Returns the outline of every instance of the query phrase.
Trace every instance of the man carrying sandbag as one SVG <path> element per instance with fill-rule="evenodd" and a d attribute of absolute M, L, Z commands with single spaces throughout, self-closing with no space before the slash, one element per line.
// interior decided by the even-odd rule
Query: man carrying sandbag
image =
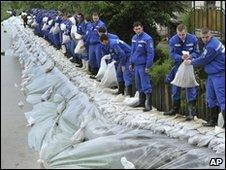
<path fill-rule="evenodd" d="M 198 39 L 193 35 L 188 33 L 184 24 L 181 24 L 177 26 L 177 34 L 172 37 L 169 41 L 169 45 L 170 55 L 174 63 L 174 65 L 172 69 L 168 75 L 165 82 L 169 83 L 173 80 L 179 67 L 183 61 L 183 59 L 185 59 L 189 57 L 193 58 L 197 58 L 199 53 L 198 46 Z M 193 119 L 196 114 L 196 108 L 197 92 L 197 88 L 195 87 L 191 87 L 189 88 L 185 88 L 186 90 L 186 95 L 188 103 L 188 114 L 186 118 L 186 120 L 193 120 Z M 169 111 L 168 112 L 164 112 L 164 115 L 174 115 L 178 113 L 179 113 L 181 96 L 180 98 L 181 88 L 172 84 L 172 92 L 171 90 L 172 96 L 173 108 Z M 189 52 L 189 56 L 188 54 L 183 54 L 182 51 L 186 51 Z"/>
<path fill-rule="evenodd" d="M 203 124 L 205 126 L 213 126 L 217 125 L 218 113 L 218 107 L 220 107 L 222 113 L 225 120 L 225 48 L 223 44 L 215 37 L 212 36 L 209 29 L 204 27 L 201 31 L 201 38 L 205 45 L 205 47 L 204 51 L 200 57 L 196 59 L 188 58 L 185 62 L 186 65 L 193 65 L 194 67 L 203 66 L 205 71 L 208 75 L 206 87 L 206 98 L 208 105 L 209 109 L 211 110 L 210 115 L 208 122 Z"/>
<path fill-rule="evenodd" d="M 108 35 L 104 34 L 103 33 L 100 37 L 100 39 L 101 43 L 109 49 L 111 55 L 114 59 L 116 61 L 117 73 L 118 91 L 117 95 L 118 94 L 123 94 L 124 96 L 124 90 L 126 86 L 126 91 L 128 96 L 132 97 L 132 73 L 129 69 L 129 60 L 131 51 L 131 47 L 127 44 L 121 40 L 108 38 Z"/>
<path fill-rule="evenodd" d="M 133 67 L 135 71 L 136 87 L 139 92 L 139 102 L 134 105 L 133 107 L 144 107 L 146 108 L 142 111 L 148 111 L 152 110 L 152 101 L 151 97 L 152 87 L 150 82 L 150 78 L 148 72 L 149 72 L 149 68 L 153 65 L 154 53 L 153 41 L 152 37 L 143 31 L 143 25 L 139 22 L 135 22 L 133 25 L 133 30 L 137 34 L 133 36 L 132 41 L 131 54 L 130 61 L 130 65 L 129 67 L 132 72 Z"/>

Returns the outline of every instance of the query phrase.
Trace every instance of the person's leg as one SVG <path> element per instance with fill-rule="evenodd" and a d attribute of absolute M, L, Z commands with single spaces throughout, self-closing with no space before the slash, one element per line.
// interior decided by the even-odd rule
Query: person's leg
<path fill-rule="evenodd" d="M 129 69 L 129 61 L 127 65 L 126 63 L 125 70 L 123 73 L 123 78 L 125 83 L 126 89 L 126 95 L 130 95 L 128 96 L 133 97 L 132 86 L 132 80 L 133 74 Z"/>
<path fill-rule="evenodd" d="M 171 92 L 172 96 L 172 103 L 173 103 L 172 107 L 173 107 L 170 111 L 164 112 L 164 115 L 171 115 L 169 116 L 174 115 L 178 113 L 179 113 L 180 105 L 180 96 L 181 88 L 177 86 L 173 85 L 172 86 Z"/>
<path fill-rule="evenodd" d="M 98 66 L 96 60 L 96 49 L 95 51 L 96 45 L 90 45 L 89 48 L 89 62 L 92 76 L 91 74 L 90 78 L 95 78 L 96 75 L 98 71 Z"/>
<path fill-rule="evenodd" d="M 124 83 L 125 83 L 123 77 L 123 73 L 121 68 L 121 64 L 117 64 L 116 67 L 116 74 L 118 85 L 118 90 L 115 94 L 117 95 L 122 94 L 124 95 L 125 86 Z"/>
<path fill-rule="evenodd" d="M 145 66 L 141 66 L 139 70 L 139 73 L 141 81 L 142 90 L 145 94 L 146 98 L 145 103 L 145 109 L 142 111 L 148 111 L 152 110 L 152 97 L 151 93 L 152 91 L 152 87 L 150 82 L 150 78 L 148 73 L 146 73 L 145 68 Z"/>
<path fill-rule="evenodd" d="M 139 93 L 139 101 L 132 106 L 133 107 L 145 107 L 145 97 L 146 97 L 144 92 L 142 92 L 141 79 L 139 73 L 139 67 L 137 66 L 135 66 L 135 77 L 136 87 Z"/>
<path fill-rule="evenodd" d="M 189 121 L 194 119 L 194 116 L 198 115 L 196 113 L 196 104 L 197 96 L 198 92 L 197 94 L 197 88 L 195 87 L 191 87 L 193 88 L 186 88 L 186 95 L 188 103 L 188 113 L 186 117 L 186 121 Z"/>
<path fill-rule="evenodd" d="M 203 123 L 203 126 L 213 126 L 217 125 L 218 108 L 218 104 L 217 99 L 214 88 L 213 82 L 211 77 L 209 75 L 207 79 L 206 90 L 206 99 L 208 106 L 210 109 L 210 114 L 208 118 L 207 123 Z"/>

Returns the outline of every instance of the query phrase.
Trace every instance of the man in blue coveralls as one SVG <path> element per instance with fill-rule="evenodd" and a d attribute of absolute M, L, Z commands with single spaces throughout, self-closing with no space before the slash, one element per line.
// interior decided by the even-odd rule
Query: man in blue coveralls
<path fill-rule="evenodd" d="M 99 14 L 95 12 L 92 15 L 93 21 L 91 30 L 87 31 L 89 32 L 88 38 L 89 50 L 89 62 L 91 70 L 91 74 L 90 78 L 94 78 L 95 80 L 95 77 L 99 69 L 99 64 L 98 64 L 101 57 L 101 44 L 99 39 L 98 30 L 101 27 L 106 27 L 104 22 L 102 22 L 99 18 Z"/>
<path fill-rule="evenodd" d="M 217 125 L 218 113 L 218 108 L 219 106 L 224 117 L 224 122 L 225 120 L 225 48 L 223 44 L 215 37 L 212 36 L 210 30 L 207 28 L 203 28 L 201 32 L 201 38 L 205 45 L 204 51 L 200 57 L 196 59 L 189 58 L 185 59 L 185 64 L 189 65 L 193 65 L 194 67 L 203 66 L 205 71 L 208 75 L 206 87 L 206 99 L 209 107 L 211 111 L 210 113 L 210 117 L 208 118 L 208 122 L 203 124 L 205 126 L 213 126 Z"/>
<path fill-rule="evenodd" d="M 152 101 L 151 97 L 152 87 L 150 82 L 150 78 L 148 72 L 149 72 L 149 68 L 153 65 L 154 53 L 153 41 L 152 37 L 143 31 L 143 25 L 139 22 L 135 22 L 133 25 L 133 30 L 137 34 L 133 36 L 132 41 L 131 53 L 130 60 L 130 64 L 129 69 L 132 71 L 134 67 L 135 73 L 136 85 L 137 89 L 139 92 L 139 102 L 134 105 L 134 107 L 144 107 L 146 108 L 142 111 L 147 111 L 152 110 Z"/>
<path fill-rule="evenodd" d="M 109 50 L 111 55 L 117 63 L 117 79 L 119 87 L 119 94 L 123 94 L 124 96 L 124 87 L 126 87 L 127 95 L 130 95 L 128 96 L 132 97 L 132 73 L 129 69 L 129 60 L 131 52 L 131 47 L 127 44 L 121 40 L 113 38 L 109 38 L 109 36 L 105 34 L 103 34 L 100 36 L 100 40 L 103 45 L 108 47 Z"/>
<path fill-rule="evenodd" d="M 179 24 L 177 27 L 177 34 L 172 37 L 169 41 L 169 45 L 170 55 L 174 63 L 174 65 L 170 73 L 167 77 L 166 81 L 169 83 L 173 80 L 178 69 L 183 60 L 184 59 L 188 58 L 188 54 L 182 54 L 182 51 L 189 51 L 189 56 L 193 58 L 197 58 L 199 54 L 198 45 L 198 39 L 194 35 L 187 33 L 186 28 L 184 24 Z M 192 87 L 190 88 L 186 88 L 186 93 L 188 104 L 188 113 L 186 117 L 187 122 L 188 121 L 193 120 L 193 119 L 196 114 L 196 106 L 197 94 L 197 87 Z M 170 111 L 166 112 L 164 112 L 164 115 L 174 115 L 179 112 L 180 106 L 180 98 L 181 88 L 177 86 L 173 85 L 172 86 L 172 95 L 173 107 Z"/>

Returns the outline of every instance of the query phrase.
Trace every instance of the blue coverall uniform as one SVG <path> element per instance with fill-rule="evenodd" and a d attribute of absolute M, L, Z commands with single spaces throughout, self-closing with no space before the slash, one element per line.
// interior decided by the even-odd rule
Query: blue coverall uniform
<path fill-rule="evenodd" d="M 174 65 L 171 71 L 165 80 L 169 83 L 173 80 L 178 69 L 178 68 L 183 61 L 182 56 L 182 51 L 189 51 L 190 57 L 195 58 L 197 58 L 199 53 L 198 46 L 198 39 L 193 35 L 188 33 L 187 32 L 186 37 L 184 42 L 180 39 L 178 35 L 174 35 L 169 41 L 169 45 L 170 55 L 174 63 Z M 193 87 L 189 88 L 186 88 L 186 92 L 187 100 L 188 102 L 195 101 L 197 98 L 197 87 Z M 178 101 L 180 100 L 180 96 L 181 88 L 177 86 L 173 85 L 172 86 L 172 97 L 173 101 Z"/>
<path fill-rule="evenodd" d="M 213 108 L 217 106 L 219 106 L 221 110 L 221 112 L 225 112 L 225 48 L 223 44 L 215 37 L 213 37 L 205 44 L 205 48 L 204 51 L 200 57 L 196 59 L 193 59 L 191 63 L 194 67 L 203 66 L 205 71 L 208 75 L 206 87 L 206 98 L 208 105 L 209 108 Z"/>
<path fill-rule="evenodd" d="M 137 34 L 133 36 L 132 41 L 131 54 L 130 61 L 130 65 L 133 65 L 135 70 L 135 74 L 136 84 L 137 90 L 146 94 L 151 93 L 152 89 L 152 87 L 150 81 L 149 74 L 145 72 L 146 67 L 147 68 L 149 68 L 152 66 L 154 57 L 154 53 L 153 40 L 151 36 L 144 32 L 143 32 L 138 35 Z"/>

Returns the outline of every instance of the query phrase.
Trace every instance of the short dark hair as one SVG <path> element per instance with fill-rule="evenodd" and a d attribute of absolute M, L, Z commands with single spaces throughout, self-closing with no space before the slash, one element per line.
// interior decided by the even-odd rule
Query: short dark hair
<path fill-rule="evenodd" d="M 133 23 L 133 28 L 136 27 L 140 26 L 143 27 L 142 23 L 139 21 L 137 21 Z"/>
<path fill-rule="evenodd" d="M 182 23 L 177 26 L 177 30 L 180 32 L 184 30 L 187 30 L 186 26 Z"/>
<path fill-rule="evenodd" d="M 100 41 L 103 42 L 104 40 L 108 40 L 108 36 L 106 34 L 102 34 L 100 37 Z"/>
<path fill-rule="evenodd" d="M 210 32 L 210 29 L 206 27 L 204 28 L 202 28 L 201 31 L 202 34 L 206 34 Z"/>
<path fill-rule="evenodd" d="M 98 30 L 99 33 L 106 33 L 108 31 L 104 28 L 106 27 L 100 27 Z"/>
<path fill-rule="evenodd" d="M 95 12 L 92 13 L 92 15 L 97 16 L 99 16 L 99 13 L 95 11 Z"/>

